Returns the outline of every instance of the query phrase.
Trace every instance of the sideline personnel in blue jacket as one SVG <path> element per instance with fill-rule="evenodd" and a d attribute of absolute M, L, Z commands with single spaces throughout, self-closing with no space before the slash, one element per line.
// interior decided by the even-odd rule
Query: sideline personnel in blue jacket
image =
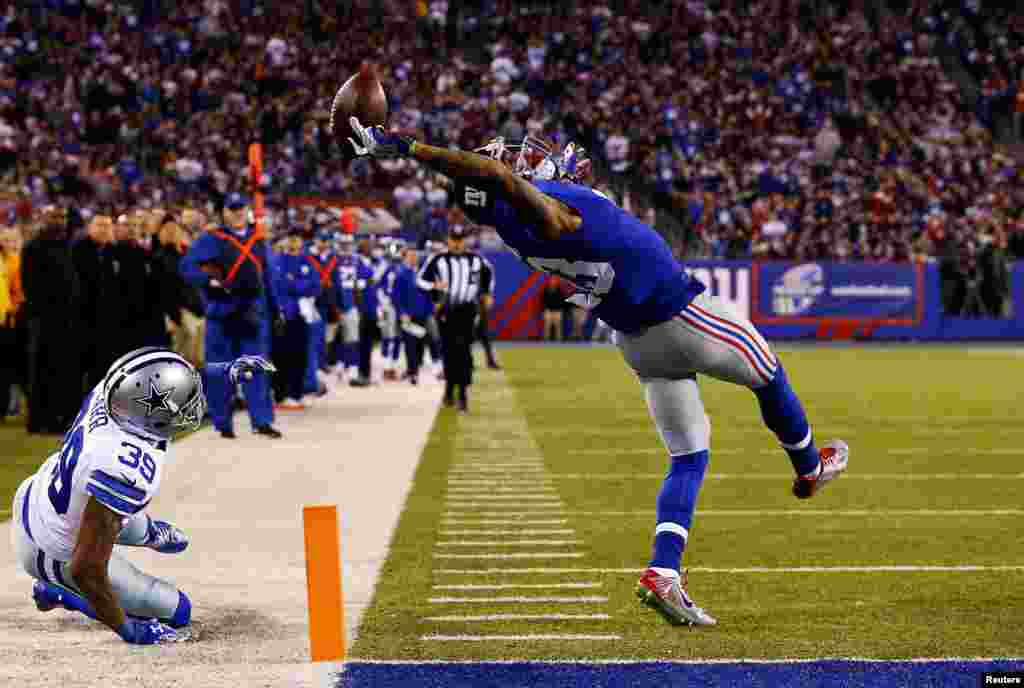
<path fill-rule="evenodd" d="M 186 282 L 202 289 L 207 303 L 206 310 L 207 324 L 205 341 L 206 359 L 210 363 L 227 362 L 244 355 L 255 355 L 270 358 L 270 324 L 283 321 L 269 262 L 270 253 L 262 232 L 247 224 L 248 199 L 240 193 L 230 193 L 225 200 L 222 227 L 209 229 L 195 241 L 180 262 L 179 269 Z M 266 376 L 258 375 L 242 384 L 253 432 L 272 438 L 281 438 L 281 433 L 273 427 L 273 407 Z M 213 423 L 223 437 L 233 439 L 232 390 L 227 381 L 216 375 L 208 379 L 208 404 Z"/>

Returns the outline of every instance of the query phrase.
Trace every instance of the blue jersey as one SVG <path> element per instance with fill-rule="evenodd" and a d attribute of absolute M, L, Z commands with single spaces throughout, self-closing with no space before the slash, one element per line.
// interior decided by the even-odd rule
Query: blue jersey
<path fill-rule="evenodd" d="M 265 304 L 271 314 L 276 313 L 279 301 L 268 261 L 270 253 L 265 240 L 253 236 L 252 227 L 239 232 L 226 228 L 209 230 L 196 239 L 186 254 L 179 260 L 179 271 L 186 282 L 195 287 L 203 289 L 207 304 L 206 315 L 213 318 L 225 318 L 248 311 L 256 304 Z M 212 275 L 206 270 L 216 268 L 228 291 L 211 293 L 207 288 Z"/>
<path fill-rule="evenodd" d="M 362 284 L 362 292 L 363 296 L 360 309 L 362 313 L 369 315 L 376 319 L 377 303 L 377 288 L 375 272 L 371 260 L 363 256 L 357 256 L 357 285 Z"/>
<path fill-rule="evenodd" d="M 338 254 L 338 260 L 335 269 L 335 280 L 338 286 L 339 300 L 339 308 L 344 311 L 355 307 L 355 292 L 364 288 L 366 284 L 361 284 L 358 274 L 359 257 L 355 254 Z"/>
<path fill-rule="evenodd" d="M 394 304 L 397 310 L 399 307 L 399 280 L 403 271 L 407 269 L 401 262 L 393 262 L 388 264 L 381 276 L 379 284 L 380 291 Z"/>
<path fill-rule="evenodd" d="M 433 313 L 434 307 L 430 292 L 422 289 L 418 283 L 417 272 L 407 266 L 402 266 L 405 268 L 398 275 L 397 288 L 399 312 L 415 320 L 425 320 Z"/>
<path fill-rule="evenodd" d="M 494 227 L 507 245 L 532 268 L 559 276 L 575 286 L 576 292 L 568 301 L 589 310 L 616 330 L 628 333 L 635 332 L 669 320 L 686 307 L 706 287 L 687 275 L 664 239 L 653 229 L 588 187 L 564 182 L 539 181 L 534 184 L 541 191 L 575 210 L 582 219 L 579 228 L 552 241 L 540 237 L 532 221 L 521 218 L 507 201 L 488 192 L 461 185 L 456 191 L 456 200 L 476 222 Z"/>
<path fill-rule="evenodd" d="M 319 277 L 313 268 L 302 255 L 281 254 L 276 256 L 272 262 L 274 269 L 273 275 L 277 285 L 277 291 L 281 299 L 281 309 L 287 319 L 292 320 L 300 318 L 299 300 L 305 298 L 315 298 L 320 295 L 321 287 Z"/>

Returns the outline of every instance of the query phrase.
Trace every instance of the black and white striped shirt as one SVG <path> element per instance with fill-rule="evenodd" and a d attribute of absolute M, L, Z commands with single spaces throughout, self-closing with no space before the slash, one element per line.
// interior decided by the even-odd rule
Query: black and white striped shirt
<path fill-rule="evenodd" d="M 460 305 L 477 302 L 482 295 L 491 293 L 492 288 L 493 270 L 489 262 L 479 254 L 468 252 L 458 255 L 446 251 L 431 256 L 421 267 L 417 280 L 420 288 L 433 291 L 435 282 L 441 281 L 448 284 L 444 291 L 443 300 L 447 305 Z"/>

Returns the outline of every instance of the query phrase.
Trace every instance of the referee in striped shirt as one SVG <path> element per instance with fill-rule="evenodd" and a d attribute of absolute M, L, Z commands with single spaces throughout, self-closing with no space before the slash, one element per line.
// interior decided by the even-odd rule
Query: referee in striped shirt
<path fill-rule="evenodd" d="M 448 250 L 434 255 L 422 266 L 417 280 L 421 288 L 433 291 L 443 348 L 443 361 L 446 384 L 444 402 L 448 407 L 457 403 L 460 411 L 468 411 L 468 388 L 472 383 L 472 357 L 471 350 L 477 317 L 487 312 L 492 302 L 492 271 L 487 261 L 480 255 L 466 250 L 465 241 L 467 232 L 462 225 L 453 225 L 447 237 Z"/>

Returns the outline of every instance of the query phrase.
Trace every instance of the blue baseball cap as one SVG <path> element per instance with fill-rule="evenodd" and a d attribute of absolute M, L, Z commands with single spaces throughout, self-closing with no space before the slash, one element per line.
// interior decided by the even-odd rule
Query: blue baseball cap
<path fill-rule="evenodd" d="M 244 194 L 233 192 L 226 196 L 224 207 L 228 209 L 235 210 L 245 207 L 249 205 L 249 199 Z"/>

